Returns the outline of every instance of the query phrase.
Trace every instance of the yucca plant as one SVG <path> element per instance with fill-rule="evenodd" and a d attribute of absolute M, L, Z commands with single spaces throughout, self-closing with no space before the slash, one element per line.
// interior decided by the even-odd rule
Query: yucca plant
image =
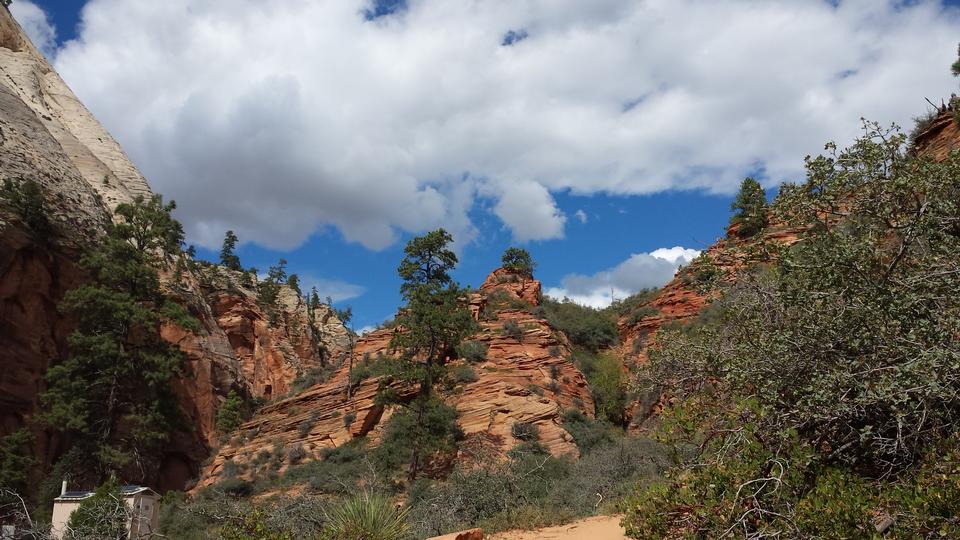
<path fill-rule="evenodd" d="M 409 528 L 406 509 L 397 509 L 388 498 L 377 494 L 363 493 L 344 502 L 331 513 L 325 536 L 332 540 L 402 540 L 409 537 Z"/>

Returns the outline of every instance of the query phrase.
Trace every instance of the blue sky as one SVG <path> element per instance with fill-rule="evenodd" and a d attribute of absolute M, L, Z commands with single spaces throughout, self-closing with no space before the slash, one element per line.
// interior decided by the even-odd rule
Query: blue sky
<path fill-rule="evenodd" d="M 803 155 L 818 152 L 826 140 L 851 141 L 861 116 L 906 125 L 925 108 L 925 96 L 935 101 L 957 88 L 948 71 L 960 32 L 959 1 L 740 2 L 569 0 L 494 1 L 463 6 L 441 0 L 221 1 L 91 0 L 82 16 L 83 1 L 59 0 L 15 0 L 13 12 L 38 42 L 55 34 L 43 47 L 64 79 L 123 146 L 156 191 L 176 200 L 190 240 L 211 260 L 227 227 L 239 232 L 241 262 L 264 270 L 283 256 L 292 270 L 354 310 L 357 329 L 391 317 L 398 303 L 396 268 L 407 238 L 441 225 L 457 234 L 462 261 L 455 277 L 464 285 L 478 286 L 509 245 L 525 246 L 539 263 L 538 276 L 549 290 L 600 305 L 617 295 L 664 282 L 678 265 L 723 234 L 733 192 L 742 177 L 755 174 L 772 193 L 779 182 L 801 177 Z"/>

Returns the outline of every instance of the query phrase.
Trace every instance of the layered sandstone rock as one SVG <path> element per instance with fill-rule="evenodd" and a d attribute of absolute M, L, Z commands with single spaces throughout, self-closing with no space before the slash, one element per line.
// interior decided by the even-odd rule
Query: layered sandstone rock
<path fill-rule="evenodd" d="M 554 455 L 578 454 L 570 435 L 560 425 L 562 411 L 576 407 L 592 417 L 594 405 L 584 377 L 569 359 L 570 348 L 566 338 L 545 321 L 531 314 L 529 309 L 539 304 L 541 283 L 530 278 L 513 274 L 501 269 L 494 272 L 470 301 L 471 310 L 479 320 L 481 330 L 469 339 L 488 346 L 485 360 L 471 364 L 477 380 L 460 383 L 455 390 L 443 397 L 459 411 L 459 421 L 468 439 L 481 441 L 487 447 L 502 456 L 518 442 L 510 435 L 513 424 L 519 422 L 536 424 L 539 428 L 540 440 Z M 349 382 L 350 363 L 345 361 L 330 379 L 299 394 L 264 407 L 228 443 L 221 447 L 201 479 L 200 486 L 209 486 L 218 480 L 227 461 L 242 466 L 250 464 L 265 450 L 281 455 L 293 448 L 302 448 L 307 459 L 318 459 L 323 448 L 337 447 L 359 437 L 367 437 L 370 444 L 376 445 L 391 410 L 374 404 L 380 381 L 373 378 L 360 381 L 352 388 Z M 364 335 L 358 340 L 352 357 L 355 366 L 363 362 L 393 355 L 389 342 L 398 328 L 384 328 Z M 504 334 L 503 327 L 507 320 L 517 324 L 523 333 L 520 338 Z M 467 362 L 462 359 L 450 359 L 451 368 Z M 414 388 L 397 388 L 402 393 L 413 395 Z"/>
<path fill-rule="evenodd" d="M 77 263 L 83 246 L 103 234 L 117 204 L 131 201 L 138 195 L 153 195 L 143 178 L 113 138 L 89 113 L 35 48 L 5 8 L 0 8 L 0 179 L 33 180 L 44 189 L 45 204 L 56 232 L 49 238 L 38 238 L 14 213 L 0 205 L 0 437 L 21 427 L 37 408 L 46 369 L 67 356 L 66 338 L 74 324 L 56 309 L 64 293 L 87 280 Z M 180 375 L 173 383 L 188 430 L 172 435 L 159 469 L 129 480 L 148 483 L 161 489 L 180 488 L 198 473 L 199 463 L 207 457 L 218 436 L 215 430 L 216 411 L 231 389 L 253 398 L 287 392 L 295 377 L 342 353 L 349 333 L 326 305 L 317 309 L 311 320 L 302 299 L 286 286 L 281 289 L 275 322 L 265 315 L 253 290 L 240 288 L 217 289 L 189 266 L 173 279 L 174 261 L 169 261 L 171 270 L 163 276 L 164 287 L 172 297 L 187 306 L 203 327 L 197 334 L 166 323 L 160 334 L 185 354 Z M 43 470 L 63 452 L 56 437 L 36 429 L 34 451 Z"/>

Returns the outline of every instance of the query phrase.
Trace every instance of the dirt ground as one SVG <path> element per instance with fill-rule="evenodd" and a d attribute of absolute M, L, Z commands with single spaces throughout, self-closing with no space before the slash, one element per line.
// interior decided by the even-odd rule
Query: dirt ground
<path fill-rule="evenodd" d="M 553 527 L 531 531 L 510 531 L 496 534 L 490 537 L 493 540 L 627 540 L 623 529 L 620 525 L 621 516 L 596 516 L 561 526 Z"/>

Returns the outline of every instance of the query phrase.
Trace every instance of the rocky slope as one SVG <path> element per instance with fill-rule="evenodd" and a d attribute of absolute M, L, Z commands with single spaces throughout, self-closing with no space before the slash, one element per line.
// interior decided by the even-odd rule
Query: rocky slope
<path fill-rule="evenodd" d="M 539 429 L 541 442 L 555 455 L 576 454 L 577 449 L 570 436 L 560 425 L 560 416 L 567 408 L 579 408 L 592 417 L 594 406 L 585 378 L 569 359 L 570 348 L 566 338 L 544 320 L 530 314 L 530 308 L 539 304 L 541 282 L 500 269 L 490 275 L 477 293 L 470 297 L 470 308 L 482 329 L 470 339 L 487 345 L 486 358 L 471 364 L 477 380 L 464 380 L 444 396 L 459 411 L 459 421 L 469 441 L 462 446 L 469 449 L 480 445 L 502 455 L 516 444 L 510 433 L 515 422 L 534 423 Z M 282 458 L 291 448 L 302 447 L 308 459 L 318 459 L 323 449 L 342 445 L 364 435 L 375 445 L 392 410 L 373 403 L 380 382 L 374 377 L 358 381 L 348 394 L 350 365 L 347 361 L 327 381 L 263 408 L 221 447 L 205 471 L 199 485 L 207 486 L 217 482 L 228 461 L 243 470 L 242 476 L 249 477 L 256 473 L 257 456 L 266 451 Z M 396 329 L 384 328 L 366 334 L 358 340 L 353 356 L 354 366 L 391 354 L 390 341 Z M 522 332 L 520 339 L 503 334 L 503 325 L 508 321 L 516 322 Z M 449 359 L 452 366 L 466 363 L 466 359 Z"/>
<path fill-rule="evenodd" d="M 76 97 L 32 44 L 5 8 L 0 8 L 0 179 L 34 180 L 44 189 L 45 203 L 56 232 L 48 239 L 36 237 L 10 208 L 0 208 L 0 437 L 25 425 L 36 407 L 46 368 L 67 356 L 66 338 L 73 324 L 55 308 L 65 292 L 87 279 L 77 264 L 82 247 L 102 234 L 117 204 L 153 194 L 144 179 L 119 146 Z M 304 301 L 286 286 L 282 288 L 274 320 L 264 312 L 253 289 L 235 286 L 236 276 L 226 280 L 214 276 L 219 271 L 190 264 L 179 280 L 173 280 L 168 272 L 163 283 L 173 297 L 188 306 L 201 323 L 202 331 L 196 335 L 168 323 L 161 334 L 185 353 L 182 374 L 174 383 L 185 418 L 192 430 L 174 435 L 160 469 L 146 478 L 130 478 L 126 480 L 150 483 L 159 489 L 180 488 L 198 473 L 199 463 L 207 457 L 218 436 L 214 427 L 217 408 L 231 389 L 250 397 L 268 397 L 287 392 L 296 376 L 327 361 L 330 356 L 341 354 L 349 340 L 347 331 L 327 307 L 321 306 L 310 321 Z M 44 470 L 64 451 L 56 437 L 35 427 L 35 454 Z"/>
<path fill-rule="evenodd" d="M 789 246 L 800 240 L 805 228 L 789 227 L 782 224 L 773 223 L 755 238 L 738 239 L 736 226 L 731 226 L 724 238 L 719 239 L 705 251 L 700 258 L 678 271 L 675 277 L 640 307 L 649 307 L 647 315 L 639 318 L 621 317 L 618 322 L 621 344 L 616 351 L 628 370 L 632 365 L 644 363 L 647 359 L 647 349 L 654 341 L 657 332 L 663 327 L 688 321 L 701 313 L 716 293 L 711 283 L 733 283 L 738 274 L 754 265 L 773 262 L 769 251 L 763 245 Z M 944 107 L 915 139 L 915 152 L 939 160 L 944 159 L 949 153 L 960 150 L 960 126 L 953 111 Z M 651 416 L 657 404 L 655 400 L 633 402 L 630 413 L 634 420 L 630 426 L 635 429 Z"/>

